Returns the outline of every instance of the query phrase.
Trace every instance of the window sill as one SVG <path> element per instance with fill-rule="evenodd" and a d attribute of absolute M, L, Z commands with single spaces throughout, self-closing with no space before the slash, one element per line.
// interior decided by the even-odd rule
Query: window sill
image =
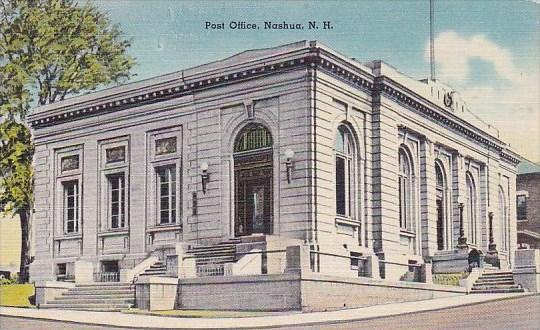
<path fill-rule="evenodd" d="M 164 225 L 159 225 L 152 227 L 147 228 L 147 232 L 158 232 L 165 231 L 178 230 L 182 230 L 182 226 L 178 224 L 162 224 Z"/>
<path fill-rule="evenodd" d="M 66 234 L 59 236 L 58 236 L 53 239 L 57 241 L 60 240 L 69 240 L 82 239 L 82 234 L 78 233 L 74 233 L 76 234 Z"/>
<path fill-rule="evenodd" d="M 120 229 L 112 229 L 105 231 L 100 232 L 97 234 L 99 237 L 112 236 L 123 235 L 127 235 L 129 234 L 129 230 L 127 228 L 124 228 Z"/>
<path fill-rule="evenodd" d="M 529 220 L 527 219 L 518 219 L 515 221 L 520 222 L 526 222 Z"/>
<path fill-rule="evenodd" d="M 354 219 L 338 215 L 337 217 L 336 215 L 335 222 L 338 224 L 356 226 L 360 226 L 361 224 L 360 222 Z"/>
<path fill-rule="evenodd" d="M 416 237 L 416 234 L 413 232 L 407 230 L 401 229 L 400 230 L 400 235 L 403 236 L 409 237 L 413 238 L 411 237 Z"/>

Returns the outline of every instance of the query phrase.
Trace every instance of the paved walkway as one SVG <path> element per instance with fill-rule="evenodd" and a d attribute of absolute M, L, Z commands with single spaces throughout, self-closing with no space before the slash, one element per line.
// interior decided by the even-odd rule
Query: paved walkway
<path fill-rule="evenodd" d="M 217 329 L 262 328 L 267 327 L 296 326 L 314 324 L 348 322 L 418 312 L 443 309 L 504 299 L 508 299 L 533 295 L 530 293 L 515 293 L 511 294 L 477 294 L 412 302 L 389 304 L 327 312 L 301 313 L 292 313 L 288 315 L 234 318 L 187 318 L 152 316 L 128 314 L 117 312 L 97 312 L 73 311 L 54 309 L 35 309 L 0 307 L 0 315 L 70 322 L 99 325 L 134 328 L 163 328 L 186 329 Z"/>

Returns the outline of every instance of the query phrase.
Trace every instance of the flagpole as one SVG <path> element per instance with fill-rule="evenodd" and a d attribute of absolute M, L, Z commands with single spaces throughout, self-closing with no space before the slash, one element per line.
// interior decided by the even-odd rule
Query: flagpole
<path fill-rule="evenodd" d="M 431 80 L 435 80 L 435 60 L 434 39 L 434 0 L 430 0 L 430 18 L 429 16 L 430 24 L 430 73 Z"/>

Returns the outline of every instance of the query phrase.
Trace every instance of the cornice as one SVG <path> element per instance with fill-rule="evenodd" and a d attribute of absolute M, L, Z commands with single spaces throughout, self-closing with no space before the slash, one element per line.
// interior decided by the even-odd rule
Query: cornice
<path fill-rule="evenodd" d="M 44 114 L 37 114 L 29 116 L 29 124 L 35 129 L 56 125 L 62 123 L 102 114 L 165 101 L 173 98 L 177 98 L 192 94 L 194 92 L 210 88 L 217 87 L 283 71 L 290 70 L 297 67 L 306 65 L 310 60 L 310 55 L 295 59 L 289 59 L 270 64 L 264 64 L 249 69 L 245 69 L 232 73 L 203 78 L 189 82 L 181 81 L 169 87 L 162 88 L 152 91 L 140 92 L 134 95 L 126 96 L 107 101 L 92 105 L 84 105 L 75 109 L 70 109 L 67 106 L 64 111 L 50 115 Z"/>
<path fill-rule="evenodd" d="M 458 117 L 450 113 L 446 110 L 424 98 L 417 95 L 405 87 L 384 76 L 376 77 L 375 83 L 374 92 L 382 94 L 395 101 L 401 105 L 414 111 L 434 121 L 447 127 L 451 130 L 469 139 L 480 143 L 487 147 L 495 150 L 501 152 L 503 149 L 504 142 L 486 133 L 482 134 L 476 133 L 479 129 L 468 124 Z"/>
<path fill-rule="evenodd" d="M 503 150 L 500 154 L 501 159 L 515 166 L 517 166 L 520 162 L 521 160 L 517 157 L 515 157 L 509 153 L 508 153 Z"/>
<path fill-rule="evenodd" d="M 233 72 L 221 73 L 214 73 L 210 76 L 203 76 L 191 81 L 186 81 L 182 79 L 167 82 L 166 86 L 148 86 L 152 91 L 143 91 L 144 87 L 136 91 L 128 91 L 123 95 L 119 94 L 110 96 L 108 100 L 100 102 L 99 98 L 85 104 L 69 106 L 43 113 L 39 113 L 29 116 L 29 124 L 35 129 L 46 127 L 97 115 L 119 111 L 147 104 L 151 104 L 185 96 L 201 90 L 218 87 L 304 67 L 315 68 L 331 75 L 346 83 L 371 95 L 382 94 L 429 119 L 446 127 L 462 136 L 479 143 L 500 153 L 502 159 L 513 164 L 519 163 L 519 159 L 504 151 L 504 142 L 467 123 L 463 120 L 386 76 L 375 77 L 357 65 L 349 62 L 325 49 L 320 48 L 313 44 L 306 51 L 292 58 L 274 58 L 272 63 L 262 61 L 252 63 L 251 67 L 242 67 Z"/>

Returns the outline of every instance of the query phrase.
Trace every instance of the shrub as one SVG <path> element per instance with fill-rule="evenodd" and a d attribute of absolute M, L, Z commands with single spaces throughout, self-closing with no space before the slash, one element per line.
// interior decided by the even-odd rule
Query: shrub
<path fill-rule="evenodd" d="M 461 272 L 463 273 L 442 274 L 433 274 L 433 283 L 435 284 L 444 285 L 455 286 L 459 286 L 459 281 L 462 279 L 466 278 L 469 274 L 468 272 Z"/>

